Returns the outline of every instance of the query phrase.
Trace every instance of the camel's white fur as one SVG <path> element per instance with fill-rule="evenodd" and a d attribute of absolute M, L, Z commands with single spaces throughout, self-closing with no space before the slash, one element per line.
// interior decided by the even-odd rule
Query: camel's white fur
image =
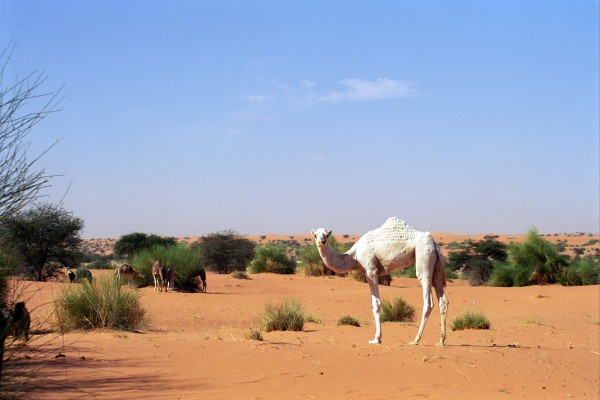
<path fill-rule="evenodd" d="M 344 273 L 354 270 L 360 270 L 364 272 L 371 291 L 372 307 L 376 325 L 375 338 L 369 343 L 381 343 L 381 336 L 380 312 L 381 304 L 378 285 L 378 276 L 386 275 L 395 270 L 403 269 L 416 263 L 416 274 L 422 285 L 424 305 L 420 326 L 415 339 L 409 344 L 417 344 L 421 338 L 428 317 L 433 308 L 432 287 L 435 289 L 440 309 L 441 319 L 441 338 L 439 344 L 443 346 L 446 338 L 446 317 L 449 303 L 444 293 L 444 288 L 446 284 L 445 267 L 442 254 L 429 232 L 418 232 L 399 219 L 393 217 L 388 219 L 381 227 L 368 232 L 358 240 L 350 250 L 342 254 L 335 252 L 328 243 L 328 239 L 332 231 L 321 228 L 316 231 L 311 231 L 314 237 L 321 257 L 326 266 L 335 272 Z"/>

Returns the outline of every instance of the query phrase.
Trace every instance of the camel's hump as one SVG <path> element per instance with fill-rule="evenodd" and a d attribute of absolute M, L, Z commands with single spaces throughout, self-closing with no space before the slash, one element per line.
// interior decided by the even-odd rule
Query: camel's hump
<path fill-rule="evenodd" d="M 402 241 L 409 240 L 415 237 L 418 232 L 400 219 L 395 217 L 389 217 L 382 226 L 374 230 L 370 231 L 365 235 L 368 240 L 383 241 Z"/>

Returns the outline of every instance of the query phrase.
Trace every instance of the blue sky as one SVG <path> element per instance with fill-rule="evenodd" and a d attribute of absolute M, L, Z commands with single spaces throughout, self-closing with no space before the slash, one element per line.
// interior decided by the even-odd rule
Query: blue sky
<path fill-rule="evenodd" d="M 117 237 L 134 231 L 188 237 L 232 228 L 242 234 L 282 233 L 299 234 L 322 226 L 340 233 L 361 234 L 382 224 L 388 216 L 398 216 L 419 230 L 465 233 L 523 233 L 533 225 L 541 232 L 599 232 L 599 152 L 599 4 L 597 0 L 531 1 L 492 0 L 478 1 L 56 1 L 0 0 L 0 46 L 16 43 L 5 82 L 38 69 L 48 76 L 44 89 L 51 92 L 64 85 L 61 111 L 47 118 L 32 131 L 30 152 L 35 155 L 58 139 L 59 143 L 37 164 L 56 174 L 46 200 L 58 203 L 67 191 L 63 206 L 85 221 L 84 237 Z"/>

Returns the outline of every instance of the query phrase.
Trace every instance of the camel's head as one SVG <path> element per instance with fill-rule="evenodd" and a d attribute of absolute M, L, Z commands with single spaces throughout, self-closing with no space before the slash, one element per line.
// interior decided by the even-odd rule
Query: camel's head
<path fill-rule="evenodd" d="M 326 230 L 322 228 L 320 228 L 315 231 L 311 229 L 311 232 L 315 239 L 317 246 L 321 245 L 325 245 L 327 243 L 328 239 L 332 233 L 332 231 L 330 230 Z"/>

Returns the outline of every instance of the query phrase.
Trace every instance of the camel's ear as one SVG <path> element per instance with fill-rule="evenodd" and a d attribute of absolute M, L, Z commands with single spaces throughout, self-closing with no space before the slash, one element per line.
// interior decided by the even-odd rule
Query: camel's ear
<path fill-rule="evenodd" d="M 315 237 L 316 237 L 315 231 L 313 230 L 311 230 L 311 234 Z"/>
<path fill-rule="evenodd" d="M 332 234 L 332 230 L 328 230 L 327 232 L 327 236 L 330 236 Z"/>

